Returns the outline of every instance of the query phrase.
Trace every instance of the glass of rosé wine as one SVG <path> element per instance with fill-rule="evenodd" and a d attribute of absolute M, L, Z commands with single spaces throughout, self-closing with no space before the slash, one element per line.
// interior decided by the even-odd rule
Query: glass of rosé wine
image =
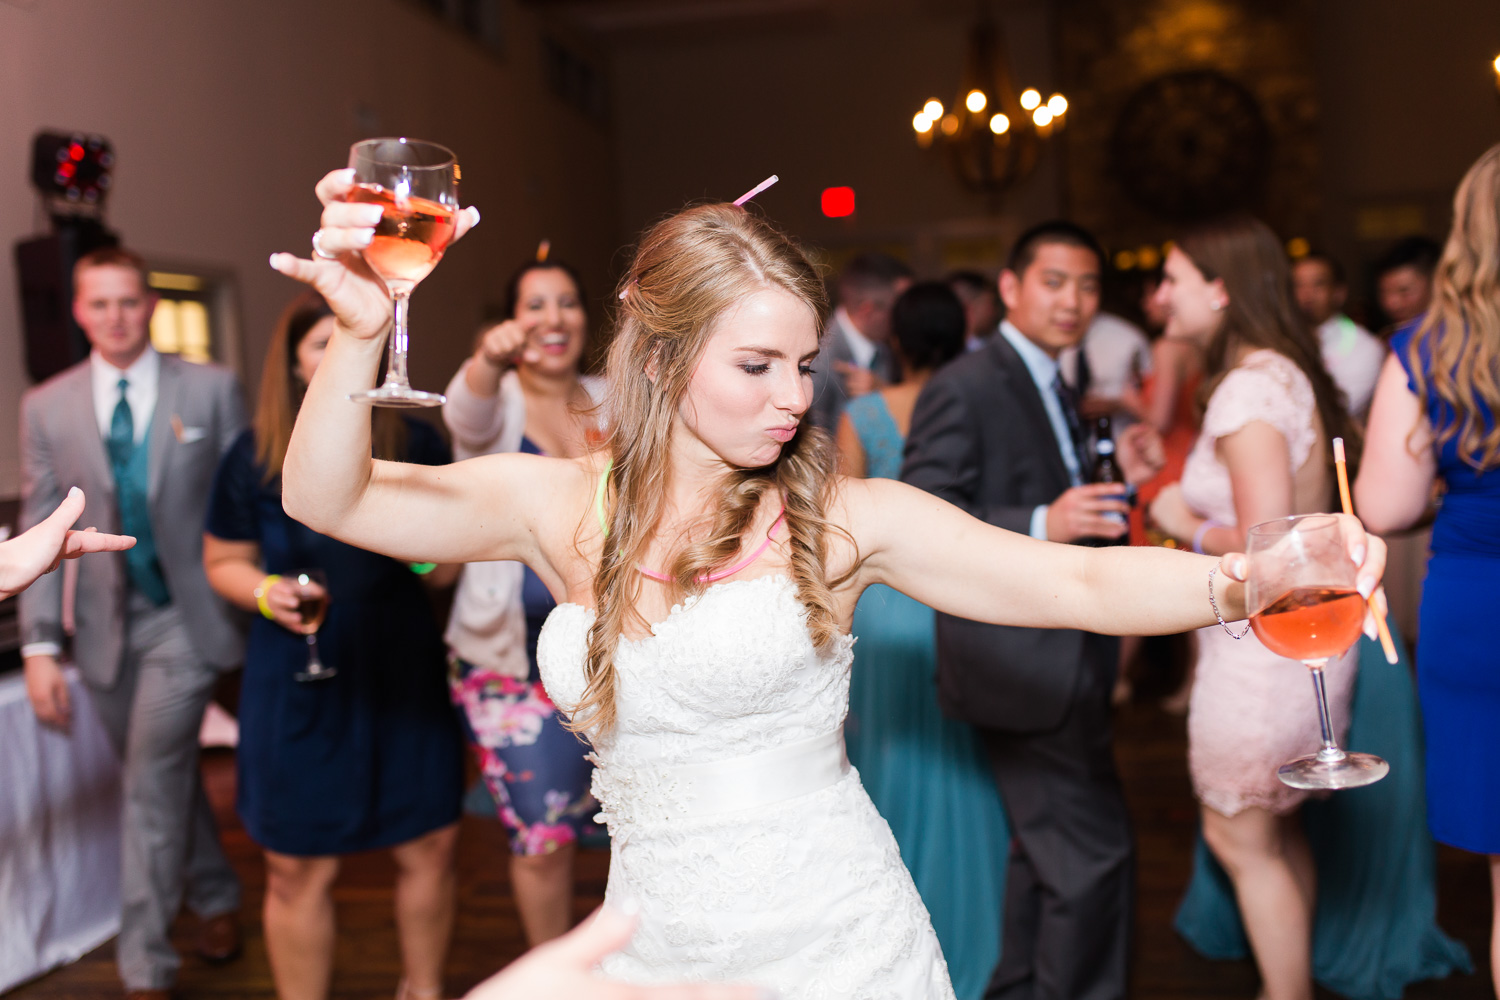
<path fill-rule="evenodd" d="M 1253 526 L 1248 533 L 1249 572 L 1246 595 L 1254 632 L 1270 651 L 1303 662 L 1311 671 L 1321 727 L 1322 747 L 1317 753 L 1291 760 L 1278 769 L 1278 778 L 1289 786 L 1306 789 L 1334 789 L 1358 787 L 1378 781 L 1389 772 L 1389 764 L 1378 756 L 1341 750 L 1333 734 L 1322 671 L 1330 658 L 1343 654 L 1359 639 L 1367 604 L 1356 588 L 1357 568 L 1349 557 L 1339 520 L 1332 515 L 1316 514 L 1277 519 Z"/>
<path fill-rule="evenodd" d="M 379 388 L 349 395 L 350 400 L 376 405 L 407 408 L 443 405 L 447 401 L 442 394 L 414 390 L 409 383 L 407 371 L 409 296 L 416 285 L 436 266 L 455 234 L 459 170 L 454 154 L 442 145 L 404 138 L 385 138 L 360 141 L 351 147 L 349 165 L 354 171 L 354 184 L 345 200 L 382 205 L 383 214 L 370 245 L 361 252 L 366 263 L 384 282 L 393 301 L 394 316 L 385 381 Z"/>

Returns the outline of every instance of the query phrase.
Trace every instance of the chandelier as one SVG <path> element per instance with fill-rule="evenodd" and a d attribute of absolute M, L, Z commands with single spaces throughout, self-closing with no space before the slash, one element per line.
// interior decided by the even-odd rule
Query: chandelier
<path fill-rule="evenodd" d="M 1063 126 L 1069 102 L 1060 92 L 1043 99 L 1041 92 L 1033 87 L 1017 93 L 1004 54 L 1004 39 L 998 24 L 987 15 L 971 31 L 967 57 L 954 103 L 947 109 L 937 98 L 929 99 L 911 121 L 918 145 L 945 153 L 955 174 L 967 189 L 995 197 L 1028 175 L 1036 165 L 1041 143 Z"/>

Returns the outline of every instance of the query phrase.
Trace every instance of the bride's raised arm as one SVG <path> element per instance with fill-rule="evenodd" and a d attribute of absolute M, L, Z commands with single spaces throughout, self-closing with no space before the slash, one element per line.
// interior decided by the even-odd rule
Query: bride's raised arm
<path fill-rule="evenodd" d="M 893 480 L 845 480 L 843 492 L 851 529 L 866 560 L 861 573 L 863 583 L 884 583 L 940 611 L 971 620 L 1014 626 L 1081 629 L 1104 634 L 1141 635 L 1174 633 L 1216 624 L 1209 598 L 1208 573 L 1217 564 L 1213 595 L 1226 622 L 1247 617 L 1244 599 L 1245 556 L 1235 552 L 1219 558 L 1157 548 L 1133 547 L 1094 548 L 1045 542 L 992 526 L 921 490 Z M 1385 565 L 1385 543 L 1365 533 L 1357 519 L 1340 514 L 1351 559 L 1361 567 L 1357 581 L 1361 593 L 1369 595 L 1378 583 Z"/>
<path fill-rule="evenodd" d="M 386 288 L 356 252 L 369 243 L 381 208 L 340 200 L 352 183 L 351 171 L 334 171 L 321 180 L 316 191 L 324 206 L 317 247 L 332 258 L 301 259 L 286 253 L 272 255 L 271 265 L 282 273 L 313 286 L 325 297 L 337 318 L 337 328 L 301 406 L 283 467 L 283 503 L 287 513 L 315 530 L 362 548 L 411 561 L 462 562 L 484 559 L 517 559 L 535 564 L 535 512 L 555 508 L 570 472 L 578 474 L 572 464 L 526 455 L 493 456 L 440 467 L 372 460 L 370 408 L 347 400 L 348 395 L 374 385 L 392 315 Z M 478 220 L 471 208 L 460 213 L 459 236 Z"/>

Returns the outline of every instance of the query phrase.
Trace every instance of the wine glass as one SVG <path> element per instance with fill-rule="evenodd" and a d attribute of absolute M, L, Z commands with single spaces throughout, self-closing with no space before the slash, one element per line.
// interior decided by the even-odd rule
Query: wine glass
<path fill-rule="evenodd" d="M 1305 789 L 1333 789 L 1357 787 L 1378 781 L 1389 772 L 1389 764 L 1378 756 L 1341 750 L 1333 735 L 1326 695 L 1323 670 L 1328 660 L 1343 653 L 1359 639 L 1367 603 L 1356 588 L 1356 567 L 1349 556 L 1338 519 L 1332 515 L 1315 514 L 1278 519 L 1253 526 L 1248 533 L 1249 573 L 1246 602 L 1252 613 L 1251 624 L 1260 641 L 1273 652 L 1302 662 L 1310 669 L 1318 707 L 1323 747 L 1317 753 L 1292 760 L 1278 768 L 1278 778 L 1289 786 Z"/>
<path fill-rule="evenodd" d="M 336 675 L 336 669 L 322 663 L 317 643 L 317 633 L 326 617 L 329 609 L 329 597 L 326 575 L 321 569 L 310 568 L 291 571 L 283 575 L 283 579 L 289 579 L 296 588 L 298 599 L 298 613 L 308 650 L 308 659 L 305 669 L 295 674 L 295 679 L 300 682 L 309 682 L 329 679 Z"/>
<path fill-rule="evenodd" d="M 407 408 L 437 406 L 447 402 L 442 394 L 413 390 L 407 376 L 408 327 L 408 300 L 413 288 L 437 265 L 456 231 L 458 165 L 451 150 L 437 144 L 403 138 L 362 140 L 351 147 L 349 165 L 354 171 L 354 185 L 345 199 L 351 202 L 379 204 L 384 211 L 370 245 L 361 252 L 366 263 L 383 280 L 392 299 L 394 316 L 385 381 L 379 388 L 349 395 L 350 400 L 376 405 Z"/>

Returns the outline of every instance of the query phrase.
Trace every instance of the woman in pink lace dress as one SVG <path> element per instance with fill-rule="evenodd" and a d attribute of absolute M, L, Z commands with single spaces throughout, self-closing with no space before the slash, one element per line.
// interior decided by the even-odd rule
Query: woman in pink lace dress
<path fill-rule="evenodd" d="M 1338 391 L 1321 363 L 1316 341 L 1295 310 L 1287 260 L 1276 236 L 1263 224 L 1245 217 L 1203 226 L 1182 239 L 1168 256 L 1159 295 L 1170 310 L 1167 335 L 1197 339 L 1206 349 L 1206 401 L 1200 434 L 1188 458 L 1180 484 L 1162 491 L 1150 511 L 1162 529 L 1202 553 L 1244 550 L 1248 526 L 1274 518 L 1334 508 L 1330 437 L 1355 438 Z M 1284 761 L 1317 750 L 1320 732 L 1306 667 L 1268 651 L 1251 632 L 1239 639 L 1217 626 L 1198 632 L 1197 680 L 1189 707 L 1189 759 L 1194 788 L 1202 806 L 1204 838 L 1231 878 L 1268 1000 L 1311 1000 L 1311 931 L 1316 889 L 1313 859 L 1296 810 L 1307 794 L 1281 784 L 1275 772 Z M 1357 656 L 1347 655 L 1327 665 L 1326 678 L 1334 725 L 1340 734 L 1346 731 Z"/>

